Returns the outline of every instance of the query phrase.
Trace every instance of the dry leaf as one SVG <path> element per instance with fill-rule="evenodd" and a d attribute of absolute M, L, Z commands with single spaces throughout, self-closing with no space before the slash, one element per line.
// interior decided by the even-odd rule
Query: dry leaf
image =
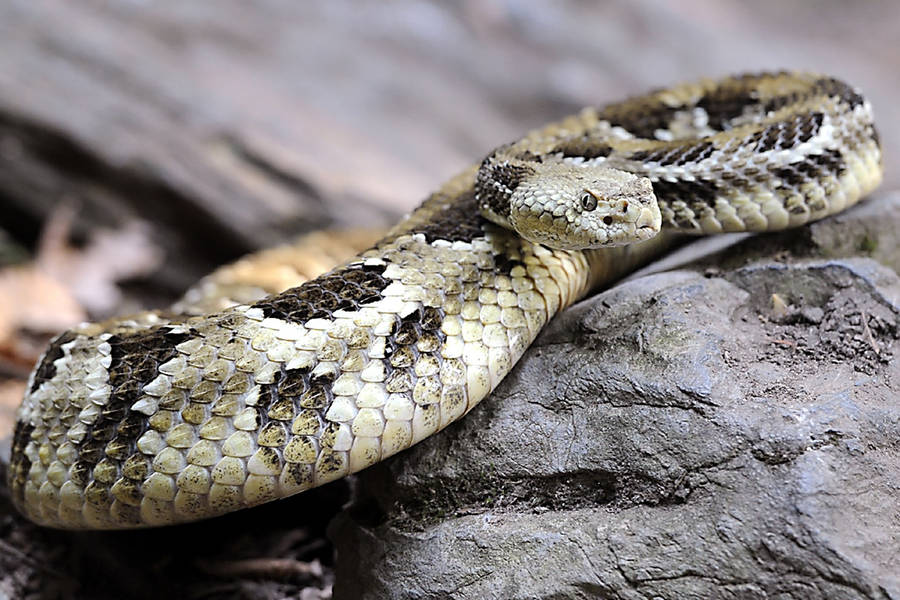
<path fill-rule="evenodd" d="M 97 231 L 84 249 L 74 248 L 67 243 L 75 212 L 71 205 L 63 204 L 53 214 L 46 224 L 35 260 L 28 264 L 0 269 L 0 368 L 10 374 L 19 376 L 34 364 L 50 337 L 87 319 L 90 314 L 106 314 L 112 312 L 121 300 L 121 293 L 115 282 L 148 273 L 158 267 L 162 260 L 162 253 L 149 239 L 148 229 L 141 223 L 133 222 L 116 231 Z"/>
<path fill-rule="evenodd" d="M 35 262 L 37 267 L 67 287 L 88 313 L 105 315 L 113 312 L 123 297 L 116 282 L 149 274 L 159 267 L 164 257 L 161 249 L 151 241 L 148 226 L 138 221 L 131 221 L 118 230 L 97 230 L 85 248 L 79 249 L 71 247 L 67 242 L 75 212 L 70 204 L 62 204 L 51 216 L 44 230 Z"/>
<path fill-rule="evenodd" d="M 20 366 L 28 367 L 36 361 L 47 338 L 86 319 L 84 310 L 64 285 L 32 266 L 9 267 L 0 271 L 0 355 Z"/>

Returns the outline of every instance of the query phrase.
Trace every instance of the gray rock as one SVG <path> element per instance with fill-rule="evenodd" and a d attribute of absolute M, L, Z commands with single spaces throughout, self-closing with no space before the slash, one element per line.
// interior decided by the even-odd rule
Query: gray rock
<path fill-rule="evenodd" d="M 751 238 L 690 268 L 633 279 L 573 307 L 552 322 L 500 388 L 462 421 L 398 457 L 362 474 L 357 502 L 334 522 L 330 531 L 338 550 L 336 598 L 596 598 L 625 599 L 900 598 L 900 366 L 894 355 L 900 333 L 900 279 L 888 266 L 900 266 L 895 235 L 900 222 L 900 195 L 887 195 L 843 216 L 791 234 Z M 790 249 L 773 257 L 772 245 Z"/>

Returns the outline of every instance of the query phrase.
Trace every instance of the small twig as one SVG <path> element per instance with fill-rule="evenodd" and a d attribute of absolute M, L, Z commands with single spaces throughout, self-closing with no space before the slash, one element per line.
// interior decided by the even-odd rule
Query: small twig
<path fill-rule="evenodd" d="M 278 543 L 269 548 L 267 553 L 273 556 L 283 556 L 287 555 L 291 548 L 301 542 L 308 540 L 311 536 L 308 530 L 304 528 L 297 528 L 288 533 L 282 535 Z"/>
<path fill-rule="evenodd" d="M 25 552 L 0 538 L 0 552 L 16 556 L 21 562 L 26 564 L 37 570 L 50 575 L 60 580 L 65 581 L 71 585 L 77 583 L 71 576 L 50 567 L 45 562 L 31 556 Z"/>
<path fill-rule="evenodd" d="M 300 557 L 304 557 L 319 551 L 327 547 L 329 543 L 323 538 L 318 538 L 311 542 L 297 548 L 295 552 L 296 556 Z"/>
<path fill-rule="evenodd" d="M 276 578 L 309 577 L 320 578 L 323 574 L 321 563 L 317 559 L 310 562 L 304 562 L 291 559 L 271 558 L 255 558 L 251 559 L 204 561 L 198 561 L 197 565 L 208 574 L 223 577 L 261 577 Z"/>
<path fill-rule="evenodd" d="M 5 553 L 14 555 L 24 562 L 32 564 L 36 561 L 26 553 L 12 545 L 0 538 L 0 549 Z"/>
<path fill-rule="evenodd" d="M 870 344 L 872 348 L 876 355 L 880 356 L 880 350 L 868 324 L 868 319 L 867 315 L 865 311 L 861 311 L 861 317 L 863 328 L 863 332 L 866 339 Z"/>
<path fill-rule="evenodd" d="M 792 348 L 797 348 L 797 343 L 789 340 L 782 339 L 766 338 L 770 343 L 777 344 L 785 346 Z"/>

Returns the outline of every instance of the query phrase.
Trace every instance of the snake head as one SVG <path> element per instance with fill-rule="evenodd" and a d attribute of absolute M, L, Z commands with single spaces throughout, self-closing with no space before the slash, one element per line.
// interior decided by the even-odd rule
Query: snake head
<path fill-rule="evenodd" d="M 519 182 L 509 198 L 508 224 L 527 240 L 559 249 L 574 250 L 615 246 L 646 240 L 656 235 L 661 229 L 661 213 L 649 179 L 616 169 L 600 167 L 575 167 L 568 165 L 543 165 L 538 173 Z"/>

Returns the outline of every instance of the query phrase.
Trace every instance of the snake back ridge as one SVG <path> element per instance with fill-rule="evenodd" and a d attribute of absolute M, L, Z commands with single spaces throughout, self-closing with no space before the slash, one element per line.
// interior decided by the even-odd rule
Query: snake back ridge
<path fill-rule="evenodd" d="M 169 524 L 213 516 L 297 493 L 361 470 L 424 439 L 466 414 L 498 385 L 551 317 L 601 283 L 620 277 L 663 247 L 662 237 L 648 239 L 658 226 L 693 233 L 772 230 L 798 226 L 846 209 L 876 187 L 882 178 L 881 151 L 869 103 L 857 90 L 832 77 L 806 73 L 774 73 L 706 80 L 667 88 L 565 118 L 495 150 L 485 160 L 449 181 L 370 249 L 316 279 L 259 300 L 203 316 L 182 302 L 180 311 L 160 311 L 76 327 L 53 340 L 33 372 L 18 415 L 8 476 L 14 504 L 32 520 L 52 527 L 112 529 Z M 610 227 L 591 242 L 648 241 L 598 250 L 567 247 L 586 219 Z M 614 169 L 636 199 L 608 198 L 601 183 L 582 181 L 587 169 Z"/>

